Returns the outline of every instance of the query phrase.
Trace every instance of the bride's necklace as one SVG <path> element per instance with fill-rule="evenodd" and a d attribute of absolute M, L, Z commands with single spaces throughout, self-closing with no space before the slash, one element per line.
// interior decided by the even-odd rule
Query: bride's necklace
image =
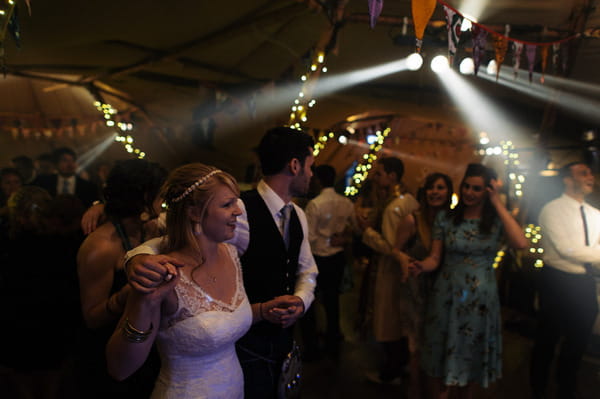
<path fill-rule="evenodd" d="M 201 286 L 196 280 L 194 273 L 199 269 L 201 273 L 200 278 L 204 281 L 211 284 L 216 284 L 217 282 L 217 276 L 214 274 L 206 270 L 202 270 L 198 268 L 204 265 L 204 262 L 200 262 L 198 265 L 193 268 L 190 274 L 192 281 L 198 285 Z"/>

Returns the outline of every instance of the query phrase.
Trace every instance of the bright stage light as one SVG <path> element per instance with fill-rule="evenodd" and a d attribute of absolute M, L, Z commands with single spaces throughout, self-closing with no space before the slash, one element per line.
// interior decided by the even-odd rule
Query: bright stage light
<path fill-rule="evenodd" d="M 377 136 L 372 134 L 371 134 L 366 137 L 367 144 L 368 143 L 370 145 L 374 144 L 377 140 Z"/>
<path fill-rule="evenodd" d="M 467 57 L 462 60 L 460 64 L 459 69 L 460 73 L 467 75 L 471 75 L 474 74 L 474 62 L 472 58 L 471 57 Z"/>
<path fill-rule="evenodd" d="M 410 70 L 415 71 L 420 69 L 423 63 L 423 59 L 421 55 L 417 53 L 412 53 L 412 54 L 408 56 L 406 61 L 407 63 L 407 68 Z"/>
<path fill-rule="evenodd" d="M 439 56 L 434 57 L 430 64 L 432 71 L 438 74 L 442 73 L 448 70 L 449 70 L 449 62 L 447 57 L 442 55 L 437 55 Z"/>
<path fill-rule="evenodd" d="M 343 145 L 346 145 L 348 142 L 348 138 L 346 136 L 342 135 L 340 135 L 338 139 L 338 142 Z"/>
<path fill-rule="evenodd" d="M 464 32 L 469 30 L 472 28 L 472 24 L 470 20 L 465 17 L 462 22 L 461 27 L 461 31 Z"/>
<path fill-rule="evenodd" d="M 488 64 L 487 69 L 487 73 L 490 75 L 496 75 L 498 68 L 497 64 L 495 60 L 491 60 Z"/>

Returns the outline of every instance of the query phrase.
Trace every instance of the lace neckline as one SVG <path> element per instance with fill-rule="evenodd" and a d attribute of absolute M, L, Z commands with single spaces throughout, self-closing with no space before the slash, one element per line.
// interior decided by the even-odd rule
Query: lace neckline
<path fill-rule="evenodd" d="M 240 289 L 242 285 L 241 280 L 241 264 L 239 258 L 232 252 L 235 251 L 235 247 L 226 244 L 226 250 L 229 255 L 235 269 L 235 289 L 233 294 L 228 303 L 227 302 L 214 298 L 199 285 L 190 277 L 182 273 L 181 278 L 187 285 L 192 287 L 210 302 L 218 305 L 223 308 L 233 312 L 239 307 L 242 301 L 239 300 Z"/>

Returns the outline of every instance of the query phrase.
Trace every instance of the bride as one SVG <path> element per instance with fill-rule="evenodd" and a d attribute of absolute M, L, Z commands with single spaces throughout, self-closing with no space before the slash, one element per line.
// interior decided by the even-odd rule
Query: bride
<path fill-rule="evenodd" d="M 236 355 L 234 344 L 249 328 L 254 321 L 260 320 L 259 308 L 253 309 L 247 299 L 243 284 L 240 264 L 235 247 L 223 242 L 233 237 L 237 218 L 241 213 L 238 203 L 239 190 L 233 178 L 228 174 L 212 167 L 196 163 L 183 166 L 173 171 L 163 187 L 162 195 L 167 205 L 167 236 L 161 241 L 161 252 L 179 260 L 182 266 L 173 273 L 174 277 L 152 290 L 133 289 L 122 317 L 107 346 L 107 362 L 110 374 L 119 380 L 127 377 L 143 364 L 154 341 L 158 344 L 162 367 L 151 398 L 243 398 L 243 374 Z"/>

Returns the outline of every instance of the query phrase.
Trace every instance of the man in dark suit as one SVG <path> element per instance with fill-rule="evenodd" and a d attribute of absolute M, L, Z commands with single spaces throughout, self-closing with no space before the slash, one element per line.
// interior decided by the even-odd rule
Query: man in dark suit
<path fill-rule="evenodd" d="M 44 188 L 54 197 L 61 194 L 74 195 L 80 200 L 85 207 L 89 207 L 96 200 L 100 199 L 99 191 L 95 184 L 83 179 L 76 174 L 77 169 L 76 154 L 71 148 L 66 147 L 62 147 L 54 150 L 53 155 L 54 161 L 56 166 L 57 174 L 47 175 L 39 175 L 31 184 Z"/>

